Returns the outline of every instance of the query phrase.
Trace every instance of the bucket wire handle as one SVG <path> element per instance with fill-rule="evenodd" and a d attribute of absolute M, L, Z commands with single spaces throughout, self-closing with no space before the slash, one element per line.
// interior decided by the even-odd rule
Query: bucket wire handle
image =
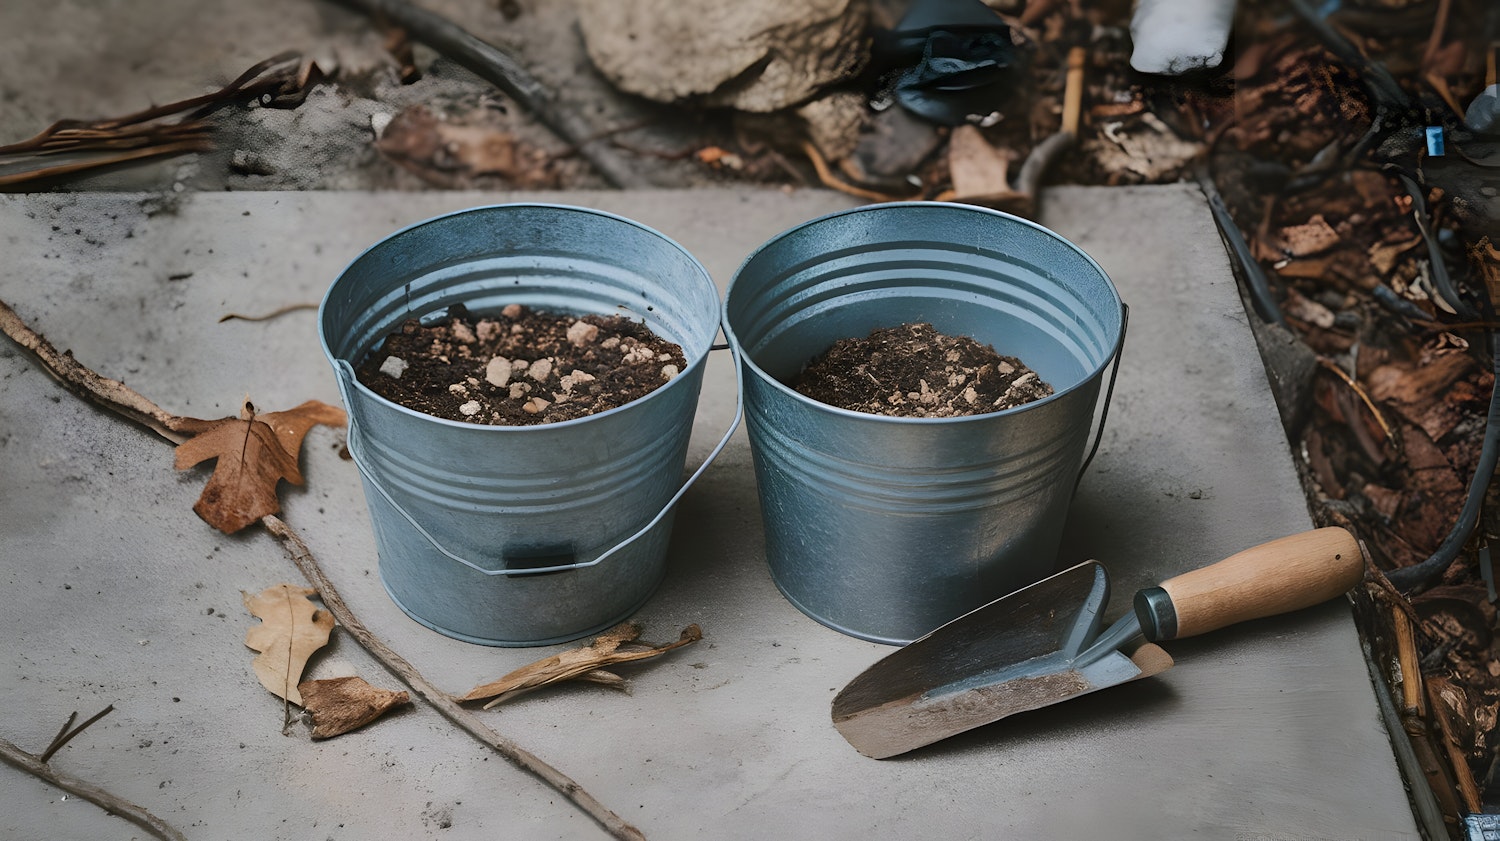
<path fill-rule="evenodd" d="M 726 432 L 704 460 L 650 521 L 638 530 L 590 561 L 555 566 L 518 569 L 491 569 L 481 566 L 450 550 L 414 519 L 406 509 L 396 501 L 370 468 L 364 456 L 354 412 L 348 412 L 347 449 L 356 465 L 371 487 L 441 554 L 486 575 L 536 575 L 595 566 L 644 536 L 663 520 L 724 449 L 743 417 L 742 376 L 738 350 L 730 347 L 736 380 L 734 416 Z M 356 374 L 348 361 L 339 358 L 336 362 L 338 386 L 345 406 L 352 407 L 348 389 Z"/>
<path fill-rule="evenodd" d="M 1117 381 L 1120 362 L 1123 355 L 1123 349 L 1128 328 L 1129 306 L 1122 301 L 1120 336 L 1114 351 L 1109 383 L 1107 387 L 1097 429 L 1090 449 L 1080 468 L 1075 482 L 1074 493 L 1076 495 L 1077 490 L 1100 445 L 1112 399 L 1113 391 Z"/>

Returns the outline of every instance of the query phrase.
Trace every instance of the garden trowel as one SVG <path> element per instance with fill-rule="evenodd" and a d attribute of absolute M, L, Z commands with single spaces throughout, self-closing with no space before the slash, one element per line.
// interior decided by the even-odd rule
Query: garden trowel
<path fill-rule="evenodd" d="M 1101 634 L 1101 618 L 1109 596 L 1108 573 L 1097 561 L 1087 561 L 972 611 L 881 659 L 849 683 L 832 701 L 833 724 L 858 751 L 873 758 L 888 758 L 1008 716 L 1167 670 L 1174 662 L 1155 642 L 1205 633 L 1237 622 L 1279 614 L 1317 604 L 1346 592 L 1362 579 L 1364 561 L 1353 535 L 1341 528 L 1322 528 L 1270 541 L 1136 593 L 1133 608 Z"/>

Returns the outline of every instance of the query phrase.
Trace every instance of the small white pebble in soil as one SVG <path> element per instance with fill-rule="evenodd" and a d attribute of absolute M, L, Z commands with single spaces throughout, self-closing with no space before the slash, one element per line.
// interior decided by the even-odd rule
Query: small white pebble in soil
<path fill-rule="evenodd" d="M 532 397 L 522 406 L 523 410 L 529 413 L 534 414 L 539 413 L 551 405 L 549 401 L 539 397 Z"/>
<path fill-rule="evenodd" d="M 511 334 L 516 335 L 522 334 L 524 332 L 524 328 L 519 324 L 513 324 L 510 329 Z"/>
<path fill-rule="evenodd" d="M 473 377 L 466 377 L 466 384 L 472 387 L 476 387 L 479 385 L 479 381 Z"/>
<path fill-rule="evenodd" d="M 512 369 L 510 360 L 498 356 L 491 359 L 486 365 L 485 376 L 486 381 L 498 388 L 505 388 L 511 377 Z"/>
<path fill-rule="evenodd" d="M 996 364 L 996 369 L 999 374 L 1003 375 L 1012 373 L 1015 369 L 1014 365 L 1007 362 L 1002 361 Z"/>
<path fill-rule="evenodd" d="M 522 382 L 515 382 L 510 384 L 509 393 L 510 398 L 514 400 L 518 400 L 525 396 L 531 390 L 529 384 Z"/>
<path fill-rule="evenodd" d="M 453 335 L 456 340 L 464 344 L 473 344 L 477 339 L 473 330 L 466 324 L 460 321 L 454 320 L 451 326 L 451 330 Z"/>
<path fill-rule="evenodd" d="M 643 345 L 636 345 L 626 352 L 622 358 L 622 363 L 632 365 L 650 362 L 655 360 L 655 354 L 647 347 Z"/>
<path fill-rule="evenodd" d="M 576 347 L 582 347 L 594 341 L 597 337 L 599 330 L 597 326 L 580 320 L 567 327 L 566 336 L 568 341 Z"/>
<path fill-rule="evenodd" d="M 1014 394 L 1018 394 L 1023 389 L 1039 379 L 1038 375 L 1034 372 L 1028 372 L 1011 383 L 1006 392 L 999 397 L 992 405 L 1001 405 Z"/>
<path fill-rule="evenodd" d="M 535 361 L 530 364 L 527 375 L 538 382 L 543 382 L 552 374 L 553 362 L 548 358 L 544 358 Z"/>
<path fill-rule="evenodd" d="M 570 392 L 577 386 L 584 383 L 595 381 L 597 378 L 589 373 L 575 369 L 568 374 L 560 378 L 560 382 L 565 392 Z"/>
<path fill-rule="evenodd" d="M 384 361 L 380 367 L 380 372 L 398 380 L 410 365 L 404 359 L 393 356 L 388 356 Z"/>
<path fill-rule="evenodd" d="M 518 359 L 511 362 L 512 368 L 512 374 L 517 375 L 524 374 L 531 363 L 525 360 Z"/>
<path fill-rule="evenodd" d="M 665 362 L 671 360 L 671 354 L 663 352 L 657 355 L 657 361 Z"/>
<path fill-rule="evenodd" d="M 518 304 L 513 303 L 503 308 L 501 313 L 505 318 L 513 320 L 519 318 L 523 312 L 523 308 Z"/>
<path fill-rule="evenodd" d="M 962 393 L 963 399 L 970 405 L 974 404 L 977 400 L 978 396 L 977 392 L 971 384 Z"/>
<path fill-rule="evenodd" d="M 663 378 L 669 380 L 678 375 L 679 371 L 678 367 L 674 364 L 667 364 L 662 367 L 661 371 Z"/>
<path fill-rule="evenodd" d="M 450 384 L 448 390 L 455 395 L 466 396 L 468 393 L 468 389 L 465 384 L 460 383 Z"/>
<path fill-rule="evenodd" d="M 459 412 L 467 416 L 472 416 L 478 413 L 481 409 L 480 402 L 471 400 L 459 406 Z"/>
<path fill-rule="evenodd" d="M 612 336 L 601 342 L 601 347 L 605 349 L 614 349 L 620 346 L 620 337 Z"/>
<path fill-rule="evenodd" d="M 494 340 L 500 335 L 501 327 L 498 322 L 490 319 L 484 319 L 477 323 L 475 327 L 475 331 L 479 339 L 484 342 L 489 342 Z"/>

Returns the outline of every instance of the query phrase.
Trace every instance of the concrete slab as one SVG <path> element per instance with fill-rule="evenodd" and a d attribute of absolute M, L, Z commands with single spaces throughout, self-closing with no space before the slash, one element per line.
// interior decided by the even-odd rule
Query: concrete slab
<path fill-rule="evenodd" d="M 748 449 L 742 431 L 679 509 L 667 583 L 639 614 L 651 638 L 668 639 L 690 621 L 703 625 L 704 642 L 632 671 L 632 696 L 589 687 L 536 693 L 483 715 L 493 726 L 554 763 L 652 838 L 1185 838 L 1410 839 L 1418 837 L 1345 604 L 1338 604 L 1170 645 L 1179 665 L 1164 675 L 982 729 L 893 761 L 860 758 L 829 725 L 827 705 L 838 688 L 890 649 L 842 636 L 803 616 L 780 597 L 766 572 Z M 175 474 L 164 443 L 69 396 L 9 343 L 0 346 L 0 706 L 7 710 L 0 736 L 40 751 L 69 711 L 117 710 L 62 750 L 52 764 L 147 807 L 194 838 L 594 838 L 603 834 L 559 797 L 420 706 L 325 744 L 281 733 L 282 706 L 251 675 L 240 593 L 300 578 L 266 534 L 220 537 L 191 513 L 204 473 Z M 267 409 L 338 396 L 309 311 L 258 323 L 217 319 L 315 300 L 351 256 L 399 226 L 446 210 L 527 196 L 488 194 L 192 193 L 0 196 L 1 298 L 78 359 L 137 388 L 171 410 L 209 417 L 233 413 L 245 393 Z M 1121 592 L 1310 524 L 1223 251 L 1200 196 L 1187 186 L 1051 191 L 1045 221 L 1100 260 L 1133 308 L 1126 355 L 1102 449 L 1076 500 L 1061 566 L 1094 556 L 1109 564 Z M 356 469 L 338 456 L 339 433 L 316 428 L 304 446 L 307 487 L 285 493 L 286 519 L 302 532 L 357 613 L 439 686 L 456 693 L 552 650 L 495 650 L 452 641 L 407 620 L 383 593 Z M 669 233 L 698 255 L 722 286 L 745 253 L 777 231 L 849 203 L 837 194 L 734 191 L 548 194 L 541 198 L 619 211 Z M 132 838 L 139 830 L 1 765 L 0 838 Z M 693 453 L 701 457 L 733 411 L 729 360 L 712 360 Z M 309 676 L 357 673 L 379 686 L 397 686 L 359 647 L 338 635 Z"/>

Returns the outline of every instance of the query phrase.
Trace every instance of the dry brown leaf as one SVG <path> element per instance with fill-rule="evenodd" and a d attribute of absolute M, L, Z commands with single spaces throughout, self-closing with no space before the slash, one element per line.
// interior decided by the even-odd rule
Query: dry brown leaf
<path fill-rule="evenodd" d="M 623 683 L 610 673 L 603 672 L 610 677 L 601 679 L 600 668 L 614 664 L 651 658 L 701 639 L 703 634 L 697 624 L 690 625 L 682 631 L 679 640 L 659 647 L 637 642 L 632 649 L 621 651 L 621 647 L 636 640 L 641 632 L 640 625 L 625 623 L 597 637 L 591 644 L 559 653 L 522 667 L 495 681 L 475 687 L 459 700 L 470 701 L 492 698 L 486 709 L 528 691 L 557 682 L 580 678 L 620 688 Z"/>
<path fill-rule="evenodd" d="M 1399 240 L 1392 242 L 1381 242 L 1373 243 L 1368 249 L 1369 260 L 1371 264 L 1382 277 L 1389 274 L 1403 254 L 1422 242 L 1420 236 L 1412 236 L 1404 240 Z"/>
<path fill-rule="evenodd" d="M 312 717 L 314 728 L 311 735 L 313 739 L 331 738 L 364 726 L 393 708 L 410 702 L 408 692 L 386 690 L 373 687 L 360 677 L 351 676 L 329 679 L 304 681 L 297 688 L 304 700 L 303 707 Z"/>
<path fill-rule="evenodd" d="M 315 595 L 315 590 L 283 583 L 268 588 L 257 595 L 242 594 L 245 606 L 252 615 L 263 621 L 247 630 L 245 645 L 259 653 L 252 662 L 252 667 L 263 686 L 276 695 L 300 706 L 304 702 L 296 686 L 310 656 L 327 643 L 335 623 L 331 613 L 317 609 L 308 597 Z"/>
<path fill-rule="evenodd" d="M 1325 251 L 1340 243 L 1340 236 L 1321 214 L 1315 214 L 1304 224 L 1283 227 L 1280 234 L 1285 253 L 1294 257 L 1304 257 Z"/>
<path fill-rule="evenodd" d="M 203 520 L 229 535 L 266 516 L 281 511 L 275 489 L 282 478 L 298 486 L 304 482 L 297 463 L 303 438 L 313 425 L 343 426 L 347 419 L 343 410 L 312 399 L 288 411 L 256 414 L 253 405 L 246 400 L 239 418 L 225 418 L 213 421 L 187 419 L 181 430 L 194 436 L 176 448 L 175 469 L 184 470 L 212 458 L 218 459 L 214 472 L 193 509 Z"/>

